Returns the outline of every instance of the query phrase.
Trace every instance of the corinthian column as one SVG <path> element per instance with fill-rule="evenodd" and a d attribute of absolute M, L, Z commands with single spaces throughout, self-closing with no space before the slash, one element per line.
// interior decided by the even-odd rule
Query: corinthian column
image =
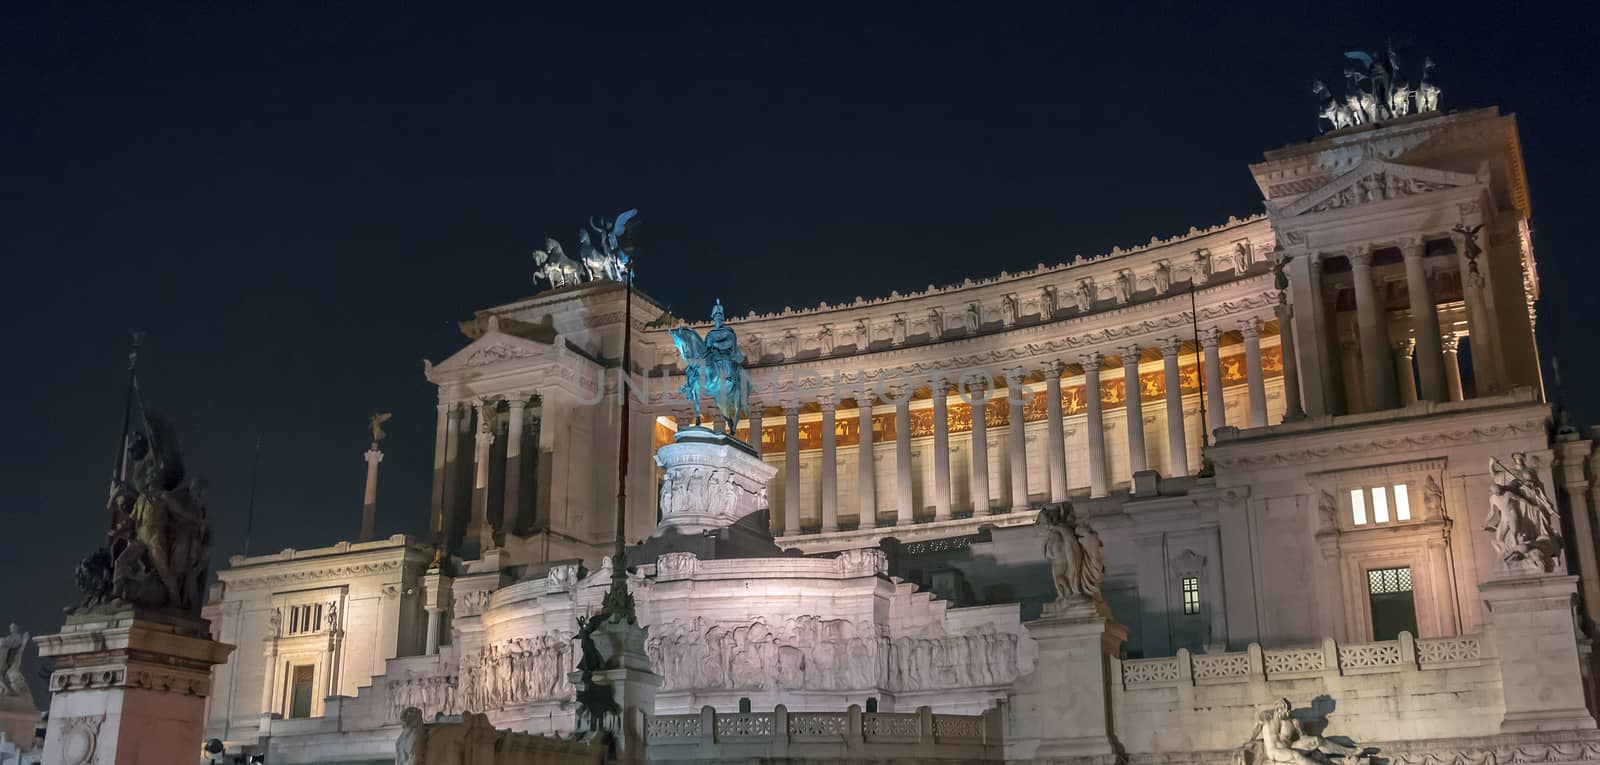
<path fill-rule="evenodd" d="M 1175 477 L 1188 475 L 1188 466 L 1179 359 L 1182 342 L 1177 336 L 1159 341 L 1164 361 L 1165 408 L 1168 436 L 1168 475 Z"/>
<path fill-rule="evenodd" d="M 1023 369 L 1013 368 L 1005 371 L 1008 388 L 1007 395 L 1009 418 L 1008 434 L 1011 474 L 1011 510 L 1026 510 L 1029 505 L 1024 409 L 1026 390 L 1023 384 Z"/>
<path fill-rule="evenodd" d="M 1052 361 L 1046 365 L 1046 377 L 1048 456 L 1048 472 L 1052 502 L 1063 502 L 1067 500 L 1068 493 L 1064 427 L 1061 394 L 1061 376 L 1064 366 L 1060 361 Z"/>
<path fill-rule="evenodd" d="M 1416 367 L 1421 383 L 1420 397 L 1424 400 L 1439 402 L 1446 400 L 1445 375 L 1439 338 L 1441 334 L 1434 300 L 1423 263 L 1425 247 L 1421 239 L 1410 239 L 1400 243 L 1405 268 L 1415 347 Z"/>
<path fill-rule="evenodd" d="M 858 412 L 859 445 L 858 454 L 858 500 L 859 528 L 864 529 L 876 528 L 877 505 L 875 479 L 872 402 L 871 394 L 863 384 L 863 391 L 857 400 Z"/>
<path fill-rule="evenodd" d="M 913 479 L 911 461 L 909 408 L 912 392 L 909 388 L 899 388 L 890 394 L 895 400 L 896 432 L 897 526 L 910 526 L 914 521 Z"/>
<path fill-rule="evenodd" d="M 509 406 L 503 505 L 500 531 L 504 534 L 515 534 L 520 504 L 520 491 L 523 469 L 521 453 L 524 434 L 525 409 L 528 399 L 526 393 L 516 393 L 507 398 Z"/>
<path fill-rule="evenodd" d="M 1120 349 L 1124 366 L 1126 411 L 1127 421 L 1130 474 L 1141 472 L 1147 469 L 1141 390 L 1139 378 L 1139 364 L 1143 349 L 1135 344 Z"/>
<path fill-rule="evenodd" d="M 1213 327 L 1202 331 L 1200 337 L 1204 358 L 1204 384 L 1206 389 L 1207 411 L 1207 421 L 1204 428 L 1210 432 L 1202 433 L 1202 442 L 1210 440 L 1216 429 L 1227 426 L 1220 368 L 1220 352 L 1219 345 L 1222 334 L 1220 329 Z"/>
<path fill-rule="evenodd" d="M 1408 406 L 1417 402 L 1418 394 L 1416 383 L 1412 370 L 1412 361 L 1415 344 L 1413 340 L 1408 338 L 1392 344 L 1393 360 L 1401 404 Z"/>
<path fill-rule="evenodd" d="M 1250 427 L 1257 428 L 1267 425 L 1267 408 L 1261 352 L 1259 325 L 1256 319 L 1252 318 L 1241 321 L 1241 333 L 1244 339 L 1250 419 Z"/>
<path fill-rule="evenodd" d="M 1446 390 L 1449 401 L 1462 401 L 1464 397 L 1458 354 L 1458 338 L 1453 334 L 1447 334 L 1441 337 L 1442 356 L 1446 383 Z"/>
<path fill-rule="evenodd" d="M 1091 496 L 1102 497 L 1107 494 L 1107 483 L 1106 452 L 1104 435 L 1103 407 L 1100 377 L 1102 358 L 1098 352 L 1080 357 L 1085 374 L 1086 430 Z"/>
<path fill-rule="evenodd" d="M 781 405 L 785 416 L 785 453 L 784 474 L 785 490 L 784 533 L 791 536 L 800 533 L 800 472 L 798 418 L 800 407 L 796 401 L 784 400 Z"/>
<path fill-rule="evenodd" d="M 823 393 L 818 399 L 822 414 L 821 433 L 822 439 L 821 496 L 822 533 L 838 531 L 837 484 L 837 461 L 835 419 L 836 399 L 832 393 Z"/>
<path fill-rule="evenodd" d="M 375 510 L 377 491 L 378 466 L 384 455 L 379 449 L 377 442 L 373 442 L 370 448 L 365 454 L 367 468 L 361 528 L 359 541 L 371 541 L 375 535 Z"/>
<path fill-rule="evenodd" d="M 1298 355 L 1296 351 L 1293 320 L 1294 314 L 1292 307 L 1289 303 L 1280 301 L 1275 311 L 1279 321 L 1280 350 L 1283 361 L 1283 379 L 1285 402 L 1284 422 L 1295 422 L 1305 418 L 1305 411 L 1302 404 L 1298 363 Z"/>
<path fill-rule="evenodd" d="M 445 510 L 445 499 L 447 495 L 447 442 L 453 430 L 451 421 L 454 404 L 441 402 L 437 406 L 437 416 L 432 493 L 430 503 L 430 519 L 429 532 L 435 536 L 434 543 L 442 542 L 443 521 Z"/>
<path fill-rule="evenodd" d="M 474 473 L 471 526 L 468 533 L 476 532 L 480 550 L 493 549 L 493 531 L 487 517 L 489 462 L 490 449 L 494 441 L 493 424 L 495 402 L 481 400 L 474 405 L 479 430 L 475 436 Z"/>
<path fill-rule="evenodd" d="M 971 466 L 970 489 L 974 517 L 990 512 L 991 497 L 989 479 L 989 463 L 987 449 L 986 422 L 986 405 L 988 380 L 984 379 L 976 386 L 968 389 L 967 394 L 970 409 L 971 431 Z"/>
<path fill-rule="evenodd" d="M 934 378 L 931 389 L 933 409 L 934 440 L 933 445 L 935 520 L 948 520 L 951 516 L 950 455 L 949 443 L 947 402 L 949 389 L 946 381 L 941 378 Z"/>
<path fill-rule="evenodd" d="M 1370 411 L 1392 408 L 1396 405 L 1390 350 L 1382 305 L 1376 290 L 1372 268 L 1372 252 L 1369 246 L 1350 249 L 1348 255 L 1351 265 L 1361 349 L 1364 390 Z"/>

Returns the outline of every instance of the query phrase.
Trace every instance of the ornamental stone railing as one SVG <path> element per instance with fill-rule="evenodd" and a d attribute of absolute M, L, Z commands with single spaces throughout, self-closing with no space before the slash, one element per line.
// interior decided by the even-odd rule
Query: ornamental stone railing
<path fill-rule="evenodd" d="M 1206 685 L 1248 682 L 1252 680 L 1295 679 L 1329 675 L 1354 675 L 1474 666 L 1493 660 L 1484 653 L 1484 642 L 1478 635 L 1455 637 L 1418 639 L 1403 631 L 1397 640 L 1341 645 L 1329 637 L 1318 647 L 1263 650 L 1258 644 L 1251 643 L 1245 652 L 1193 655 L 1187 649 L 1179 649 L 1177 656 L 1119 661 L 1123 689 L 1174 687 L 1181 685 Z"/>
<path fill-rule="evenodd" d="M 1003 761 L 1002 712 L 994 707 L 979 715 L 934 714 L 926 705 L 911 713 L 864 712 L 856 704 L 841 712 L 790 712 L 780 704 L 771 712 L 743 712 L 721 713 L 705 705 L 698 714 L 651 715 L 645 719 L 646 756 L 649 761 L 699 761 L 720 759 L 784 757 L 829 759 L 847 756 L 860 759 L 995 761 Z"/>

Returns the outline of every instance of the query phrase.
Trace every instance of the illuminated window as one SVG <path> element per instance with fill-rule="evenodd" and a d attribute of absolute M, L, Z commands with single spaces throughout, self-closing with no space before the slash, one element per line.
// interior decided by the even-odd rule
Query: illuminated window
<path fill-rule="evenodd" d="M 1351 489 L 1349 493 L 1351 504 L 1351 517 L 1353 526 L 1364 526 L 1369 524 L 1383 524 L 1412 520 L 1408 488 L 1404 483 L 1385 486 Z"/>
<path fill-rule="evenodd" d="M 288 626 L 286 634 L 293 635 L 320 631 L 322 626 L 322 604 L 314 604 L 288 607 Z"/>
<path fill-rule="evenodd" d="M 1367 524 L 1367 518 L 1365 506 L 1365 492 L 1361 489 L 1353 489 L 1350 493 L 1352 508 L 1352 514 L 1353 524 L 1359 526 Z"/>
<path fill-rule="evenodd" d="M 1199 613 L 1199 606 L 1198 577 L 1183 577 L 1182 582 L 1183 614 L 1194 615 Z"/>
<path fill-rule="evenodd" d="M 1393 495 L 1396 521 L 1405 521 L 1411 519 L 1409 504 L 1407 486 L 1404 484 L 1398 484 L 1393 487 Z"/>

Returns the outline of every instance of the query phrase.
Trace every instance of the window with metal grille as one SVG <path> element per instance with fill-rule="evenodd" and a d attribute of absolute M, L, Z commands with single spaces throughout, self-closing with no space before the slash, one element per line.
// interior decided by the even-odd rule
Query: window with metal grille
<path fill-rule="evenodd" d="M 1368 571 L 1369 585 L 1369 593 L 1375 595 L 1408 592 L 1412 591 L 1412 575 L 1410 567 L 1394 567 L 1396 568 L 1374 569 Z"/>
<path fill-rule="evenodd" d="M 1183 577 L 1182 582 L 1182 591 L 1183 613 L 1187 615 L 1193 615 L 1198 614 L 1200 604 L 1197 577 Z"/>

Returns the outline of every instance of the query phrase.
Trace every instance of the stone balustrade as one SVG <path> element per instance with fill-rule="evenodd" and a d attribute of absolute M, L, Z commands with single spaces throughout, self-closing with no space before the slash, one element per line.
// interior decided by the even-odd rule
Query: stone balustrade
<path fill-rule="evenodd" d="M 1400 671 L 1404 669 L 1424 670 L 1477 665 L 1487 660 L 1480 636 L 1418 639 L 1403 631 L 1397 640 L 1342 645 L 1329 637 L 1318 647 L 1265 650 L 1253 643 L 1243 652 L 1195 655 L 1183 648 L 1173 657 L 1120 660 L 1123 689 L 1170 687 L 1182 684 L 1201 685 L 1248 682 L 1253 679 L 1298 679 L 1326 674 L 1350 675 Z"/>
<path fill-rule="evenodd" d="M 718 713 L 712 706 L 704 706 L 698 714 L 650 715 L 645 722 L 648 761 L 697 761 L 743 758 L 823 758 L 892 759 L 903 761 L 1003 761 L 1002 712 L 994 707 L 979 715 L 934 714 L 926 705 L 911 713 L 864 712 L 856 704 L 841 712 L 790 712 L 780 704 L 771 712 Z"/>

